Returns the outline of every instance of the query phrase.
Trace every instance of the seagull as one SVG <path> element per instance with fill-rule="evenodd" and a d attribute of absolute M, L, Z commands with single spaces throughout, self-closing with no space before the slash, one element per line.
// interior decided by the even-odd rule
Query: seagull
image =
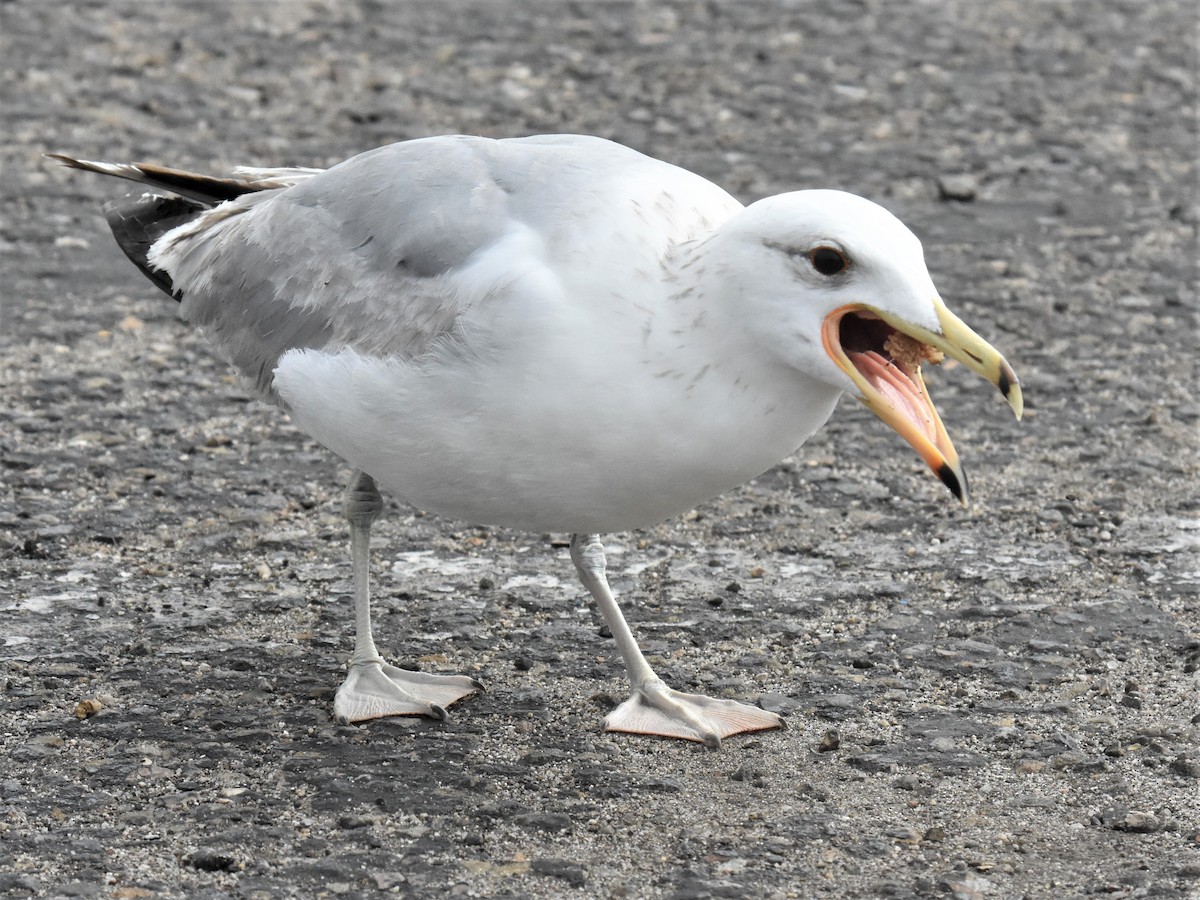
<path fill-rule="evenodd" d="M 180 303 L 181 318 L 200 328 L 258 397 L 285 410 L 295 424 L 355 468 L 343 506 L 351 538 L 356 632 L 354 650 L 332 708 L 341 724 L 407 714 L 446 719 L 446 706 L 483 688 L 473 677 L 406 671 L 384 661 L 373 641 L 369 589 L 369 532 L 383 505 L 379 485 L 413 506 L 470 523 L 570 534 L 570 555 L 584 586 L 598 605 L 624 663 L 632 691 L 604 720 L 606 730 L 693 740 L 715 749 L 730 735 L 784 726 L 777 714 L 748 704 L 675 691 L 654 673 L 624 619 L 607 579 L 602 535 L 652 526 L 740 485 L 791 455 L 827 420 L 843 393 L 858 398 L 905 439 L 961 502 L 969 497 L 961 463 L 925 387 L 921 366 L 949 356 L 994 384 L 1020 418 L 1022 389 L 1006 360 L 944 305 L 927 269 L 919 239 L 886 209 L 854 194 L 802 189 L 743 205 L 721 188 L 696 174 L 596 136 L 550 135 L 497 140 L 457 135 L 403 141 L 362 153 L 330 168 L 238 168 L 222 178 L 142 163 L 116 164 L 49 155 L 70 167 L 139 182 L 146 187 L 105 208 L 119 247 L 150 280 Z"/>

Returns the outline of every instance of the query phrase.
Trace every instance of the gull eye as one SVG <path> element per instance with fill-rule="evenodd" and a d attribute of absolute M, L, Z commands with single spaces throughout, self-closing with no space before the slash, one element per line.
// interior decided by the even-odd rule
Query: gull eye
<path fill-rule="evenodd" d="M 847 268 L 848 262 L 844 254 L 838 249 L 827 246 L 818 246 L 809 252 L 809 260 L 816 271 L 825 276 L 834 276 Z"/>

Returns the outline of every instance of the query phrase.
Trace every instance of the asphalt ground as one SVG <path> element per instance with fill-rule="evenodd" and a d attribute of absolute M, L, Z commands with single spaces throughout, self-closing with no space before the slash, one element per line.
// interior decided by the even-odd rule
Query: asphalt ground
<path fill-rule="evenodd" d="M 42 3 L 0 3 L 0 267 L 0 895 L 122 897 L 506 896 L 517 897 L 1194 897 L 1200 894 L 1200 648 L 1197 351 L 1196 16 L 1189 2 L 611 3 Z M 384 654 L 425 670 L 474 674 L 489 691 L 456 706 L 448 724 L 408 719 L 339 728 L 329 710 L 351 643 L 348 549 L 338 503 L 347 468 L 246 393 L 175 309 L 119 255 L 99 210 L 122 186 L 47 163 L 44 151 L 221 172 L 234 165 L 326 165 L 391 140 L 445 133 L 599 133 L 706 175 L 745 200 L 800 187 L 842 187 L 884 203 L 921 235 L 941 295 L 1017 367 L 1028 401 L 1021 424 L 976 377 L 943 365 L 930 385 L 972 478 L 974 505 L 964 512 L 894 433 L 849 401 L 801 452 L 751 483 L 655 530 L 608 537 L 612 578 L 651 660 L 674 686 L 758 702 L 787 716 L 788 730 L 731 738 L 722 749 L 600 732 L 602 715 L 626 692 L 622 671 L 568 560 L 563 538 L 479 528 L 392 505 L 375 530 L 376 630 Z"/>

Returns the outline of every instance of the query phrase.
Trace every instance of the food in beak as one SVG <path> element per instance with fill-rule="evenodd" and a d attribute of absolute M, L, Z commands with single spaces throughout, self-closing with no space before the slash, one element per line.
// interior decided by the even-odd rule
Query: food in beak
<path fill-rule="evenodd" d="M 884 349 L 891 358 L 907 372 L 912 372 L 918 369 L 923 362 L 928 362 L 934 365 L 940 364 L 944 359 L 943 352 L 899 331 L 895 331 L 884 341 Z"/>

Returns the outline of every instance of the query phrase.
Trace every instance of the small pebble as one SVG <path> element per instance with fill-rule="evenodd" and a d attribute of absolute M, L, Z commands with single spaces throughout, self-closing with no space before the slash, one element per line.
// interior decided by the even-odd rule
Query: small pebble
<path fill-rule="evenodd" d="M 211 848 L 201 848 L 191 854 L 188 861 L 197 870 L 213 872 L 224 871 L 230 872 L 238 870 L 241 866 L 234 855 L 230 852 Z"/>
<path fill-rule="evenodd" d="M 939 198 L 945 201 L 969 202 L 976 199 L 978 188 L 978 183 L 975 177 L 965 174 L 941 176 L 938 180 Z"/>
<path fill-rule="evenodd" d="M 81 720 L 86 719 L 96 714 L 104 708 L 102 703 L 98 699 L 90 698 L 82 701 L 77 704 L 74 710 L 74 715 Z"/>
<path fill-rule="evenodd" d="M 1131 810 L 1122 818 L 1114 822 L 1111 827 L 1115 830 L 1134 833 L 1153 833 L 1159 831 L 1162 825 L 1158 817 L 1151 813 Z"/>

